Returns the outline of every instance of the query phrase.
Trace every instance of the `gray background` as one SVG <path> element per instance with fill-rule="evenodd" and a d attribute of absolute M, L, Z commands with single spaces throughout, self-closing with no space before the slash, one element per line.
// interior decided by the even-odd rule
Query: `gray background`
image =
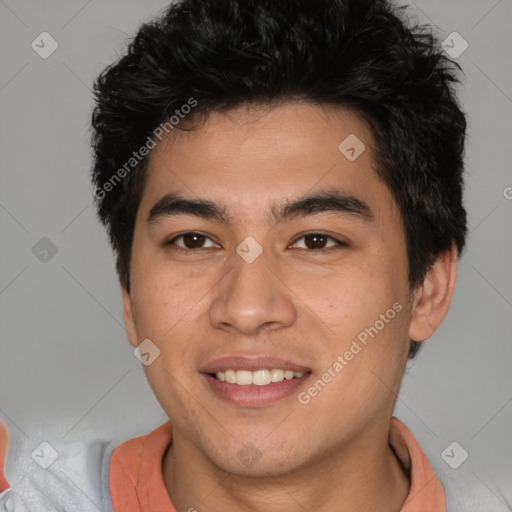
<path fill-rule="evenodd" d="M 90 90 L 94 77 L 120 55 L 141 21 L 157 14 L 168 2 L 163 0 L 72 0 L 0 0 L 0 235 L 0 419 L 8 428 L 12 443 L 27 443 L 35 448 L 42 440 L 126 439 L 149 432 L 167 419 L 148 386 L 141 366 L 125 338 L 122 322 L 120 293 L 108 240 L 94 213 L 89 175 L 91 160 L 89 123 L 93 104 Z M 510 63 L 512 0 L 426 1 L 411 3 L 411 15 L 422 22 L 433 23 L 442 40 L 455 30 L 470 44 L 458 60 L 465 72 L 465 87 L 459 95 L 468 118 L 466 197 L 470 231 L 468 246 L 459 265 L 458 283 L 448 317 L 407 370 L 395 413 L 413 432 L 429 459 L 444 475 L 464 479 L 488 494 L 497 512 L 507 509 L 504 496 L 512 503 L 512 265 L 512 233 L 511 226 L 512 188 L 512 70 Z M 31 47 L 31 42 L 43 31 L 49 32 L 60 46 L 51 56 L 43 60 Z M 455 440 L 470 454 L 458 469 L 449 468 L 440 453 Z M 51 240 L 58 252 L 43 262 L 31 250 L 44 236 Z"/>

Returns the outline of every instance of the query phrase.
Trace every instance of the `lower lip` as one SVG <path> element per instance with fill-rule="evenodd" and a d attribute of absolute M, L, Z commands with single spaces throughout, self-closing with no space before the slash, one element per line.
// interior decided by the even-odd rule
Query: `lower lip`
<path fill-rule="evenodd" d="M 291 395 L 312 375 L 308 373 L 301 377 L 261 386 L 255 385 L 239 385 L 221 381 L 210 375 L 202 373 L 202 375 L 214 393 L 221 398 L 239 406 L 256 407 L 268 405 L 276 402 Z"/>

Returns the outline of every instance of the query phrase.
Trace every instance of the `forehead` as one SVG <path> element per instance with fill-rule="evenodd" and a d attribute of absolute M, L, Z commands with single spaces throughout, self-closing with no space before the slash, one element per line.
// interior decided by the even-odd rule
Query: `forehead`
<path fill-rule="evenodd" d="M 391 193 L 375 173 L 374 141 L 370 130 L 357 114 L 345 108 L 294 102 L 275 106 L 243 106 L 224 112 L 210 112 L 204 123 L 189 131 L 175 130 L 160 142 L 150 156 L 141 209 L 147 213 L 162 196 L 176 191 L 189 198 L 208 198 L 229 206 L 227 213 L 243 219 L 243 213 L 267 203 L 272 207 L 279 203 L 278 199 L 303 196 L 318 189 L 335 188 L 370 204 L 376 209 L 394 209 Z M 263 213 L 269 219 L 268 208 Z"/>
<path fill-rule="evenodd" d="M 356 141 L 354 136 L 364 143 L 367 163 L 373 153 L 373 137 L 367 125 L 357 113 L 344 107 L 294 101 L 276 105 L 241 105 L 230 110 L 209 112 L 204 123 L 191 121 L 185 118 L 183 125 L 192 129 L 186 130 L 175 129 L 166 136 L 153 152 L 150 163 L 159 164 L 168 159 L 171 151 L 181 158 L 179 149 L 183 146 L 201 148 L 201 152 L 187 156 L 200 159 L 202 154 L 207 154 L 212 163 L 230 157 L 235 165 L 240 160 L 250 157 L 253 162 L 265 161 L 269 164 L 268 157 L 271 152 L 275 160 L 284 158 L 297 160 L 295 164 L 300 163 L 300 158 L 305 158 L 304 165 L 311 165 L 315 159 L 321 163 L 323 156 L 333 155 L 340 156 L 339 144 L 351 135 L 350 140 Z"/>

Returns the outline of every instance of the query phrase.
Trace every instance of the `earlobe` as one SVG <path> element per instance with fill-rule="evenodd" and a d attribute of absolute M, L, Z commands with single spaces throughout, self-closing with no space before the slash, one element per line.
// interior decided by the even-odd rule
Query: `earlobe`
<path fill-rule="evenodd" d="M 455 244 L 452 245 L 451 249 L 441 254 L 430 269 L 427 274 L 421 286 L 415 291 L 413 308 L 411 322 L 409 328 L 409 338 L 416 341 L 422 341 L 430 337 L 438 327 L 448 312 L 452 297 L 457 275 L 458 253 Z"/>
<path fill-rule="evenodd" d="M 139 345 L 135 323 L 134 318 L 132 307 L 132 302 L 130 294 L 126 289 L 126 288 L 122 283 L 121 287 L 122 291 L 123 317 L 129 343 L 135 348 Z"/>

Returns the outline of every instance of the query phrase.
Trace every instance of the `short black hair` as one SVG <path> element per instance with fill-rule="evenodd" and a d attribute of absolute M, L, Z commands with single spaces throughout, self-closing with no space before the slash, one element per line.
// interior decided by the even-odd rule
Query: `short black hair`
<path fill-rule="evenodd" d="M 357 112 L 369 125 L 376 143 L 376 171 L 392 192 L 401 212 L 408 253 L 410 289 L 421 283 L 436 258 L 455 243 L 460 256 L 464 247 L 467 228 L 463 203 L 463 163 L 466 120 L 456 98 L 459 66 L 444 54 L 430 27 L 409 23 L 405 9 L 385 0 L 182 0 L 170 5 L 162 15 L 142 25 L 122 57 L 103 71 L 94 84 L 96 104 L 92 117 L 94 160 L 92 175 L 99 218 L 105 224 L 116 256 L 117 270 L 122 284 L 129 290 L 131 250 L 135 220 L 143 189 L 148 156 L 134 160 L 133 152 L 144 146 L 161 122 L 174 129 L 168 119 L 182 112 L 182 106 L 195 101 L 194 116 L 247 104 L 270 104 L 295 100 L 303 100 L 319 104 L 344 106 Z M 417 352 L 420 343 L 412 341 L 410 358 Z"/>

